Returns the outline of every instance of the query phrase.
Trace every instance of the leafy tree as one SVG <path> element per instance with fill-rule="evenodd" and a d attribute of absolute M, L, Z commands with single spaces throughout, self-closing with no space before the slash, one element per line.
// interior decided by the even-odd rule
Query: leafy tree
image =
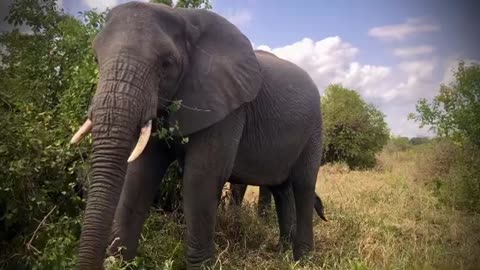
<path fill-rule="evenodd" d="M 375 108 L 373 105 L 365 103 L 359 94 L 353 90 L 348 89 L 338 85 L 330 85 L 326 90 L 322 100 L 324 140 L 324 146 L 323 157 L 325 162 L 345 161 L 352 168 L 369 168 L 375 166 L 375 154 L 382 149 L 389 139 L 389 130 L 384 119 L 384 114 Z"/>
<path fill-rule="evenodd" d="M 84 186 L 88 185 L 90 138 L 86 139 L 79 147 L 69 146 L 69 140 L 83 120 L 91 98 L 96 88 L 98 73 L 91 46 L 94 37 L 104 23 L 106 12 L 100 14 L 90 10 L 81 14 L 78 20 L 59 9 L 55 0 L 15 0 L 11 6 L 7 22 L 15 27 L 12 31 L 0 33 L 0 139 L 0 236 L 0 268 L 15 269 L 31 268 L 42 269 L 68 269 L 73 268 L 77 243 L 80 232 L 80 222 L 84 204 Z M 178 185 L 174 185 L 174 180 L 179 178 L 177 169 L 173 165 L 165 182 L 170 191 L 162 193 L 159 201 L 172 208 L 177 206 Z M 209 8 L 208 1 L 178 1 L 177 6 Z"/>
<path fill-rule="evenodd" d="M 455 143 L 456 147 L 453 158 L 454 162 L 450 165 L 446 175 L 437 179 L 437 187 L 444 200 L 458 207 L 472 211 L 480 212 L 480 64 L 472 63 L 468 66 L 462 60 L 454 72 L 455 80 L 448 85 L 441 84 L 439 93 L 430 103 L 425 99 L 420 99 L 416 107 L 416 114 L 410 114 L 409 118 L 419 122 L 421 126 L 429 126 L 443 140 Z"/>
<path fill-rule="evenodd" d="M 0 250 L 5 251 L 0 254 L 0 268 L 22 268 L 26 266 L 35 266 L 45 269 L 51 269 L 55 267 L 67 268 L 73 260 L 73 252 L 80 230 L 79 218 L 84 205 L 82 195 L 88 172 L 89 140 L 79 148 L 72 148 L 68 143 L 71 136 L 83 119 L 90 99 L 96 86 L 97 69 L 90 45 L 95 34 L 104 22 L 104 15 L 93 12 L 81 13 L 82 21 L 65 14 L 57 8 L 55 0 L 32 1 L 28 0 L 18 0 L 12 3 L 7 21 L 15 26 L 27 26 L 28 32 L 21 31 L 17 28 L 0 34 L 0 105 L 0 185 Z"/>
<path fill-rule="evenodd" d="M 392 136 L 389 140 L 387 144 L 384 148 L 386 151 L 390 152 L 394 152 L 405 151 L 409 149 L 412 145 L 411 145 L 408 137 L 400 137 Z"/>
<path fill-rule="evenodd" d="M 410 114 L 409 118 L 419 122 L 421 127 L 428 125 L 431 126 L 431 130 L 435 131 L 439 136 L 451 138 L 458 142 L 462 140 L 466 139 L 480 147 L 480 65 L 473 63 L 467 67 L 464 61 L 460 61 L 457 69 L 454 73 L 455 81 L 448 85 L 441 84 L 440 89 L 440 93 L 429 103 L 425 98 L 418 101 L 416 108 L 417 114 Z"/>

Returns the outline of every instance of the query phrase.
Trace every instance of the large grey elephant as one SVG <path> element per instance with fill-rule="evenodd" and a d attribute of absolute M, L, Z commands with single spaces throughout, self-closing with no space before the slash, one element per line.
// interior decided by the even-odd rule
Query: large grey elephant
<path fill-rule="evenodd" d="M 98 87 L 87 114 L 87 119 L 71 140 L 75 144 L 91 131 L 93 138 L 92 163 L 92 178 L 89 190 L 80 240 L 78 263 L 80 269 L 101 269 L 107 248 L 125 245 L 124 258 L 129 259 L 135 255 L 141 230 L 156 191 L 169 164 L 176 159 L 183 159 L 183 207 L 186 225 L 186 262 L 189 269 L 211 262 L 214 256 L 214 232 L 217 206 L 226 178 L 232 183 L 269 186 L 286 195 L 290 187 L 295 207 L 296 229 L 293 242 L 293 257 L 297 261 L 313 249 L 313 215 L 315 187 L 322 149 L 321 142 L 322 122 L 319 91 L 307 73 L 295 65 L 266 52 L 254 51 L 250 42 L 235 26 L 220 16 L 210 11 L 175 8 L 153 3 L 131 2 L 114 7 L 107 16 L 105 25 L 94 40 L 93 47 L 99 66 L 99 78 Z M 173 129 L 176 141 L 167 143 L 150 133 L 158 128 L 156 118 L 166 118 L 162 125 L 178 124 L 178 129 Z M 288 223 L 286 215 L 289 200 L 280 200 L 277 204 L 279 224 Z M 181 100 L 181 109 L 166 115 L 166 109 L 173 100 Z M 183 141 L 182 137 L 188 137 L 188 142 Z"/>

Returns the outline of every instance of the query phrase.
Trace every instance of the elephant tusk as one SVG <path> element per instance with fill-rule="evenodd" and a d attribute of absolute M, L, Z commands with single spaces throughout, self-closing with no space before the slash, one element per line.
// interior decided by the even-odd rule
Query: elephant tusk
<path fill-rule="evenodd" d="M 73 144 L 78 144 L 92 129 L 92 125 L 93 127 L 92 121 L 89 119 L 88 118 L 85 122 L 74 135 L 71 140 L 70 143 Z"/>
<path fill-rule="evenodd" d="M 137 143 L 135 147 L 127 161 L 129 162 L 133 161 L 140 156 L 147 144 L 150 136 L 151 134 L 152 120 L 149 120 L 145 126 L 141 129 L 140 135 Z"/>

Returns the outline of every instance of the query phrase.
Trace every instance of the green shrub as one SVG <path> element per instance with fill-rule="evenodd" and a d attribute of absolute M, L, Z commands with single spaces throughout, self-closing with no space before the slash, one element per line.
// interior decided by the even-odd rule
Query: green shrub
<path fill-rule="evenodd" d="M 387 142 L 389 137 L 389 130 L 384 119 L 385 117 L 383 113 L 376 109 L 373 105 L 365 103 L 358 93 L 353 90 L 348 89 L 338 85 L 331 85 L 326 89 L 325 94 L 322 98 L 324 147 L 323 158 L 325 162 L 331 162 L 344 161 L 352 168 L 374 168 L 376 161 L 375 154 L 379 152 Z"/>
<path fill-rule="evenodd" d="M 394 136 L 390 138 L 388 142 L 384 147 L 386 151 L 391 152 L 400 152 L 405 151 L 411 148 L 412 144 L 410 144 L 410 140 L 406 137 L 396 137 Z"/>
<path fill-rule="evenodd" d="M 475 144 L 467 144 L 460 147 L 453 165 L 450 169 L 449 173 L 440 178 L 437 182 L 438 191 L 442 200 L 447 203 L 459 209 L 480 213 L 480 150 Z"/>
<path fill-rule="evenodd" d="M 13 24 L 30 26 L 31 33 L 21 32 L 17 29 L 0 34 L 0 79 L 1 98 L 0 115 L 0 196 L 0 268 L 66 269 L 72 263 L 74 251 L 79 235 L 79 221 L 84 205 L 83 196 L 88 180 L 90 139 L 86 140 L 79 148 L 68 145 L 72 135 L 84 119 L 87 107 L 96 85 L 97 69 L 90 45 L 94 35 L 103 22 L 105 15 L 92 12 L 83 13 L 80 21 L 58 11 L 54 0 L 38 1 L 17 0 L 12 4 L 8 21 Z"/>
<path fill-rule="evenodd" d="M 60 10 L 56 0 L 33 1 L 29 0 L 15 0 L 11 4 L 7 21 L 14 29 L 0 34 L 0 151 L 0 269 L 72 269 L 76 256 L 75 251 L 80 233 L 80 222 L 83 211 L 89 172 L 89 157 L 91 140 L 88 136 L 79 147 L 69 145 L 70 138 L 84 120 L 89 103 L 96 88 L 98 71 L 91 45 L 94 37 L 104 23 L 106 12 L 84 11 L 77 19 Z M 173 182 L 179 178 L 176 167 L 172 166 L 165 183 L 173 188 L 166 188 L 162 198 L 173 208 L 178 206 L 177 189 Z M 208 0 L 177 1 L 177 6 L 182 6 L 209 8 Z M 28 27 L 28 32 L 21 31 L 18 26 Z"/>
<path fill-rule="evenodd" d="M 436 180 L 438 190 L 443 200 L 459 208 L 480 212 L 480 65 L 475 63 L 465 64 L 462 60 L 454 72 L 454 81 L 448 85 L 441 85 L 439 93 L 430 103 L 425 99 L 419 100 L 416 108 L 417 114 L 410 114 L 409 117 L 421 123 L 421 126 L 428 126 L 442 138 L 451 142 L 449 148 L 455 150 L 448 153 L 436 153 L 440 160 L 446 160 L 445 165 L 433 161 L 430 167 L 434 167 L 429 175 Z M 436 144 L 437 151 L 444 152 L 443 146 Z"/>

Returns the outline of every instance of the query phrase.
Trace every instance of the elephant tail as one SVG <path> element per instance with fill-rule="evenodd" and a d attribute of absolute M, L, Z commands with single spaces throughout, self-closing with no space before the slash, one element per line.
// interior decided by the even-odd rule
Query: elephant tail
<path fill-rule="evenodd" d="M 315 202 L 314 206 L 315 210 L 321 219 L 325 221 L 328 221 L 325 216 L 323 204 L 320 198 L 316 193 L 315 196 Z"/>

